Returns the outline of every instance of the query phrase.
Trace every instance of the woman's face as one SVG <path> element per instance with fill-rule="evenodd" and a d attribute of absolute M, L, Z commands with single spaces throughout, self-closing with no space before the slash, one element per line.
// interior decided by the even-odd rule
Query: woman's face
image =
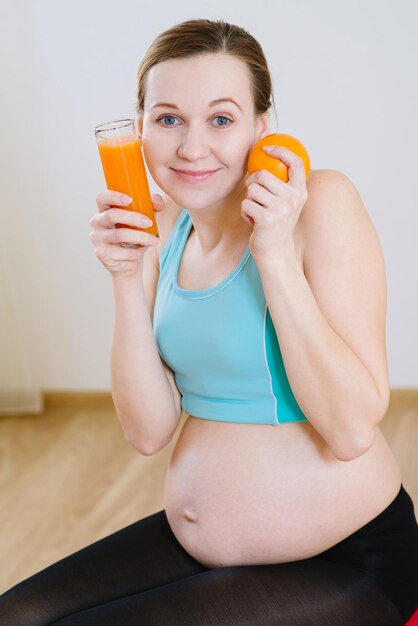
<path fill-rule="evenodd" d="M 247 161 L 250 148 L 256 140 L 268 133 L 268 117 L 266 113 L 261 116 L 255 114 L 249 71 L 245 63 L 229 54 L 218 53 L 161 62 L 152 68 L 147 76 L 143 118 L 138 118 L 138 124 L 145 157 L 152 179 L 178 204 L 191 209 L 213 205 L 228 197 L 238 197 L 245 189 L 244 181 L 247 173 Z M 197 176 L 182 174 L 179 170 L 187 172 L 213 172 L 207 175 Z M 227 98 L 232 100 L 220 101 Z"/>

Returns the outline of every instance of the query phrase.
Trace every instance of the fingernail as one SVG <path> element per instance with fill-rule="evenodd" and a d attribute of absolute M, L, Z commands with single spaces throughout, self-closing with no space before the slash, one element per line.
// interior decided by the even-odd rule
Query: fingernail
<path fill-rule="evenodd" d="M 274 146 L 264 146 L 263 149 L 267 152 L 273 152 L 274 150 Z"/>
<path fill-rule="evenodd" d="M 121 203 L 124 205 L 128 205 L 133 202 L 132 198 L 131 198 L 127 196 L 123 196 L 121 199 Z"/>

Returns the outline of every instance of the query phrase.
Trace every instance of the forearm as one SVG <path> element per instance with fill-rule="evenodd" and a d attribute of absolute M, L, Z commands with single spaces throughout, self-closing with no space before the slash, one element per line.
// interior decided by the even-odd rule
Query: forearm
<path fill-rule="evenodd" d="M 125 279 L 113 278 L 113 284 L 115 304 L 115 313 L 111 360 L 111 371 L 112 393 L 116 409 L 126 437 L 139 451 L 152 450 L 174 430 L 177 424 L 177 418 L 173 394 L 162 363 L 156 344 L 144 289 L 141 281 L 137 279 Z"/>
<path fill-rule="evenodd" d="M 274 266 L 259 268 L 268 307 L 276 332 L 289 382 L 298 403 L 308 420 L 330 446 L 338 458 L 355 458 L 371 445 L 374 435 L 374 428 L 381 417 L 380 412 L 382 401 L 373 377 L 357 356 L 331 327 L 319 308 L 308 282 L 295 256 L 289 255 L 286 259 Z"/>

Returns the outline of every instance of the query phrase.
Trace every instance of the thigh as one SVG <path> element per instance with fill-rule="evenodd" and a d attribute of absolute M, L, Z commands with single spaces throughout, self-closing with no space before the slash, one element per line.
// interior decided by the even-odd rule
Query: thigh
<path fill-rule="evenodd" d="M 367 573 L 382 590 L 384 594 L 390 598 L 399 611 L 405 622 L 418 607 L 418 528 L 412 500 L 406 490 L 402 486 L 397 496 L 391 504 L 381 513 L 364 526 L 334 546 L 313 558 L 320 560 L 324 560 L 342 564 Z"/>
<path fill-rule="evenodd" d="M 141 623 L 150 626 L 203 626 L 230 624 L 236 626 L 337 626 L 401 626 L 403 622 L 393 605 L 365 575 L 336 564 L 308 560 L 278 565 L 237 566 L 216 568 L 164 586 L 90 610 L 82 612 L 56 622 L 56 626 L 113 626 L 120 623 L 126 626 L 136 626 Z"/>
<path fill-rule="evenodd" d="M 164 510 L 145 518 L 90 545 L 61 560 L 18 584 L 0 597 L 0 625 L 5 626 L 30 626 L 43 625 L 78 611 L 157 587 L 208 570 L 185 551 L 172 532 Z"/>

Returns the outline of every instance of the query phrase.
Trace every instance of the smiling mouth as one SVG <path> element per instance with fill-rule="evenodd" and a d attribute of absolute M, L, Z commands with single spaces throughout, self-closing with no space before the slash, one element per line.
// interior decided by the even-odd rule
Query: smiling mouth
<path fill-rule="evenodd" d="M 200 182 L 206 180 L 216 173 L 220 169 L 214 170 L 179 170 L 171 168 L 179 179 L 189 182 Z"/>

